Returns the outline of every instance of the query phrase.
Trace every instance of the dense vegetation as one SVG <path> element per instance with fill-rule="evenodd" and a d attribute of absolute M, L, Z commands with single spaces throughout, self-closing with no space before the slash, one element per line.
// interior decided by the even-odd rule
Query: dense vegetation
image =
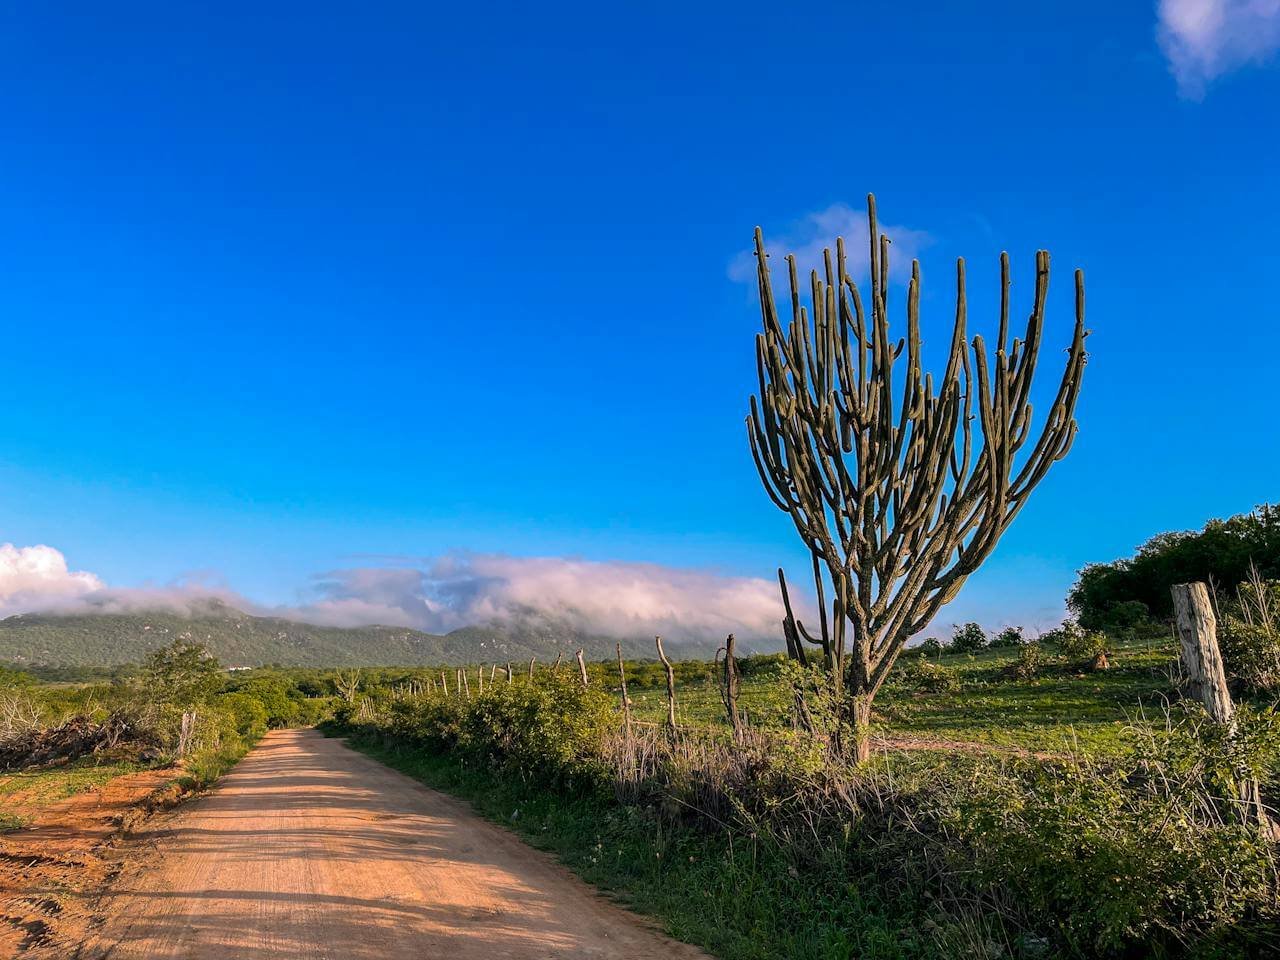
<path fill-rule="evenodd" d="M 1258 825 L 1238 816 L 1234 790 L 1241 769 L 1262 781 L 1268 799 L 1280 789 L 1280 723 L 1267 696 L 1242 707 L 1237 735 L 1228 739 L 1197 707 L 1176 702 L 1174 649 L 1167 637 L 1105 638 L 1108 669 L 1096 669 L 1088 633 L 1064 631 L 1041 641 L 911 657 L 897 670 L 878 702 L 874 757 L 858 765 L 830 748 L 831 706 L 819 677 L 780 656 L 742 659 L 739 703 L 750 723 L 736 739 L 727 725 L 720 671 L 715 664 L 677 664 L 678 730 L 665 730 L 666 689 L 660 664 L 626 663 L 634 725 L 622 726 L 617 664 L 592 664 L 585 689 L 570 670 L 471 686 L 469 697 L 432 691 L 407 676 L 366 677 L 328 725 L 382 759 L 436 786 L 467 796 L 484 812 L 558 853 L 583 875 L 663 918 L 670 930 L 727 958 L 1256 956 L 1279 948 L 1275 849 Z M 796 721 L 797 692 L 804 695 L 809 729 Z"/>
<path fill-rule="evenodd" d="M 172 768 L 174 778 L 195 785 L 208 783 L 236 761 L 268 728 L 314 724 L 327 715 L 336 699 L 333 686 L 318 671 L 309 676 L 275 669 L 227 674 L 203 646 L 180 639 L 153 651 L 145 661 L 113 681 L 81 684 L 47 683 L 20 671 L 0 668 L 0 797 L 4 797 L 6 810 L 0 829 L 11 830 L 25 825 L 43 806 L 126 773 L 153 768 Z"/>
<path fill-rule="evenodd" d="M 225 665 L 240 667 L 273 665 L 325 667 L 377 664 L 419 665 L 468 662 L 479 658 L 524 661 L 533 656 L 548 661 L 560 650 L 583 648 L 590 659 L 604 658 L 613 651 L 615 640 L 585 632 L 566 619 L 525 612 L 504 621 L 462 628 L 441 636 L 401 627 L 374 626 L 353 628 L 324 627 L 277 618 L 252 616 L 216 601 L 205 601 L 184 612 L 168 611 L 66 615 L 26 614 L 0 620 L 0 663 L 76 679 L 84 675 L 67 668 L 84 668 L 100 675 L 105 668 L 139 663 L 154 647 L 179 638 L 201 643 Z M 691 642 L 673 645 L 687 656 L 710 655 L 713 649 Z M 649 637 L 623 643 L 629 649 L 648 649 Z"/>
<path fill-rule="evenodd" d="M 1198 581 L 1210 583 L 1229 597 L 1238 585 L 1248 580 L 1254 568 L 1262 579 L 1280 578 L 1280 506 L 1264 504 L 1250 512 L 1221 520 L 1210 520 L 1201 531 L 1160 533 L 1143 544 L 1133 557 L 1085 566 L 1068 596 L 1068 604 L 1082 628 L 1117 631 L 1131 628 L 1147 619 L 1167 620 L 1172 614 L 1170 594 L 1171 584 Z"/>

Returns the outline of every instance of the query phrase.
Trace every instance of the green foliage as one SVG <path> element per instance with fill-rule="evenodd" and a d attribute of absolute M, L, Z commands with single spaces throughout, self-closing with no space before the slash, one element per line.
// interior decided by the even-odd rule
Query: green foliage
<path fill-rule="evenodd" d="M 1057 636 L 1057 643 L 1064 656 L 1078 666 L 1089 667 L 1101 656 L 1108 652 L 1108 637 L 1099 631 L 1088 631 L 1077 628 L 1063 630 Z"/>
<path fill-rule="evenodd" d="M 990 640 L 989 647 L 993 649 L 1015 649 L 1024 645 L 1027 641 L 1024 635 L 1024 629 L 1020 626 L 1007 626 L 995 634 Z"/>
<path fill-rule="evenodd" d="M 1010 675 L 1019 680 L 1025 681 L 1034 679 L 1050 664 L 1050 658 L 1039 642 L 1030 642 L 1022 645 L 1018 650 L 1017 659 L 1008 667 Z"/>
<path fill-rule="evenodd" d="M 213 702 L 216 707 L 229 713 L 238 735 L 248 741 L 255 741 L 265 733 L 269 726 L 270 715 L 266 705 L 250 691 L 239 691 L 218 695 Z"/>
<path fill-rule="evenodd" d="M 908 664 L 901 673 L 901 682 L 913 689 L 934 693 L 954 691 L 960 687 L 960 681 L 955 671 L 943 665 L 922 659 L 918 659 Z"/>
<path fill-rule="evenodd" d="M 576 677 L 566 673 L 557 676 L 543 675 L 533 682 L 523 678 L 513 683 L 499 682 L 468 698 L 436 693 L 389 702 L 385 715 L 361 727 L 358 707 L 345 703 L 335 717 L 336 728 L 381 729 L 401 741 L 436 751 L 453 750 L 473 759 L 510 768 L 524 776 L 550 780 L 594 775 L 604 734 L 615 726 L 614 700 L 598 687 L 582 687 Z"/>
<path fill-rule="evenodd" d="M 184 707 L 190 706 L 204 701 L 222 686 L 223 680 L 220 666 L 203 645 L 184 639 L 177 639 L 153 652 L 144 662 L 140 682 L 144 694 L 156 702 Z"/>
<path fill-rule="evenodd" d="M 1220 622 L 1219 640 L 1225 668 L 1229 677 L 1248 692 L 1265 693 L 1280 691 L 1280 581 L 1266 582 L 1256 579 L 1239 587 L 1236 601 L 1225 606 Z"/>
<path fill-rule="evenodd" d="M 917 648 L 923 656 L 935 657 L 943 653 L 945 648 L 943 643 L 938 639 L 934 637 L 929 637 L 920 643 Z"/>
<path fill-rule="evenodd" d="M 1198 581 L 1215 583 L 1230 590 L 1249 579 L 1251 567 L 1255 565 L 1263 578 L 1280 578 L 1280 507 L 1263 503 L 1253 511 L 1223 520 L 1210 520 L 1200 532 L 1173 532 L 1159 534 L 1145 543 L 1132 558 L 1090 565 L 1081 570 L 1066 602 L 1084 628 L 1114 632 L 1139 627 L 1147 615 L 1166 620 L 1173 614 L 1170 587 L 1175 583 Z"/>
<path fill-rule="evenodd" d="M 988 644 L 988 638 L 978 623 L 969 622 L 955 628 L 949 648 L 952 652 L 961 653 L 975 653 L 986 648 Z"/>
<path fill-rule="evenodd" d="M 0 690 L 11 690 L 21 687 L 29 687 L 35 682 L 35 678 L 29 673 L 0 665 Z"/>
<path fill-rule="evenodd" d="M 984 768 L 950 795 L 944 821 L 964 844 L 981 877 L 1016 891 L 1022 906 L 1051 923 L 1055 938 L 1071 956 L 1179 955 L 1193 942 L 1202 952 L 1226 956 L 1248 955 L 1251 950 L 1229 945 L 1250 926 L 1280 922 L 1273 851 L 1257 827 L 1238 818 L 1229 797 L 1239 769 L 1271 764 L 1278 748 L 1272 719 L 1242 718 L 1242 735 L 1228 751 L 1224 728 L 1191 716 L 1173 721 L 1165 728 L 1138 727 L 1133 760 L 1124 765 L 1017 762 L 1009 769 Z"/>

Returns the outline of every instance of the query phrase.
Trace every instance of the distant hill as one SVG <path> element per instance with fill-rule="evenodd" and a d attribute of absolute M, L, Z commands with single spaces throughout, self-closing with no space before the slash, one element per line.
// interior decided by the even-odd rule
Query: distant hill
<path fill-rule="evenodd" d="M 551 660 L 562 650 L 568 660 L 579 647 L 590 660 L 614 656 L 616 639 L 584 633 L 569 622 L 530 611 L 505 621 L 462 628 L 441 636 L 401 627 L 376 626 L 344 628 L 318 626 L 279 618 L 251 616 L 216 600 L 197 604 L 190 615 L 171 611 L 63 615 L 51 614 L 23 614 L 0 620 L 0 662 L 22 667 L 61 667 L 114 666 L 139 662 L 152 650 L 182 636 L 204 644 L 225 666 L 258 666 L 271 663 L 289 666 L 415 665 L 469 662 Z M 716 645 L 672 641 L 669 646 L 672 657 L 703 657 L 712 655 Z M 654 656 L 651 637 L 622 641 L 628 656 Z"/>

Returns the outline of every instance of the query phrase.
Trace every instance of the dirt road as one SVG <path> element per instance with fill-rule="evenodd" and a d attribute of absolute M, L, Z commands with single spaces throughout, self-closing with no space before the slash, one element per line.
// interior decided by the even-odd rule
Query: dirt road
<path fill-rule="evenodd" d="M 399 957 L 468 960 L 567 958 L 696 958 L 704 955 L 653 932 L 642 921 L 604 900 L 548 858 L 471 813 L 465 806 L 312 731 L 282 731 L 269 734 L 211 794 L 157 819 L 129 845 L 128 864 L 99 906 L 104 925 L 77 956 L 99 960 L 267 960 L 392 960 Z"/>

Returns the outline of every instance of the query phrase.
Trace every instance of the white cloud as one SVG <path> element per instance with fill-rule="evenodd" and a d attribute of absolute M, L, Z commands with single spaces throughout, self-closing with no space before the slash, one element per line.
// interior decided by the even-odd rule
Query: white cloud
<path fill-rule="evenodd" d="M 389 625 L 440 632 L 534 612 L 563 618 L 594 633 L 622 637 L 662 634 L 681 639 L 718 639 L 733 631 L 748 639 L 773 639 L 779 634 L 782 612 L 776 584 L 766 579 L 723 576 L 712 572 L 667 567 L 655 564 L 463 554 L 428 559 L 413 565 L 343 569 L 317 577 L 310 594 L 315 598 L 296 606 L 265 607 L 230 591 L 192 582 L 149 588 L 114 588 L 92 573 L 70 570 L 63 554 L 52 547 L 0 545 L 0 616 L 28 613 L 115 613 L 161 609 L 188 614 L 201 604 L 215 599 L 251 614 L 272 615 L 332 626 Z"/>
<path fill-rule="evenodd" d="M 321 599 L 298 610 L 305 618 L 345 624 L 380 622 L 438 632 L 535 611 L 565 618 L 590 631 L 620 637 L 662 634 L 714 639 L 732 631 L 744 637 L 765 638 L 779 635 L 782 612 L 776 584 L 766 579 L 722 576 L 711 572 L 640 563 L 608 562 L 548 557 L 522 558 L 494 554 L 476 555 L 463 554 L 425 561 L 421 567 L 363 568 L 334 571 L 318 581 Z"/>
<path fill-rule="evenodd" d="M 838 202 L 820 211 L 807 214 L 789 228 L 775 234 L 766 231 L 765 240 L 774 282 L 775 296 L 788 288 L 785 256 L 789 253 L 795 256 L 802 295 L 808 291 L 809 272 L 816 269 L 821 277 L 824 271 L 823 250 L 829 248 L 834 255 L 836 237 L 845 239 L 847 271 L 862 290 L 869 285 L 870 251 L 866 213 Z M 880 222 L 877 230 L 890 238 L 890 274 L 898 280 L 909 276 L 910 263 L 933 240 L 927 232 Z M 728 274 L 731 280 L 754 285 L 756 280 L 756 257 L 753 249 L 738 254 L 729 265 Z"/>
<path fill-rule="evenodd" d="M 1202 99 L 1209 82 L 1229 71 L 1248 64 L 1262 62 L 1280 50 L 1280 0 L 1159 0 L 1157 37 L 1178 85 L 1180 95 L 1190 99 Z"/>
<path fill-rule="evenodd" d="M 103 582 L 92 573 L 70 571 L 62 552 L 45 545 L 17 547 L 10 543 L 0 544 L 0 611 L 19 610 L 35 603 L 50 603 L 56 605 L 70 603 L 104 588 Z"/>

